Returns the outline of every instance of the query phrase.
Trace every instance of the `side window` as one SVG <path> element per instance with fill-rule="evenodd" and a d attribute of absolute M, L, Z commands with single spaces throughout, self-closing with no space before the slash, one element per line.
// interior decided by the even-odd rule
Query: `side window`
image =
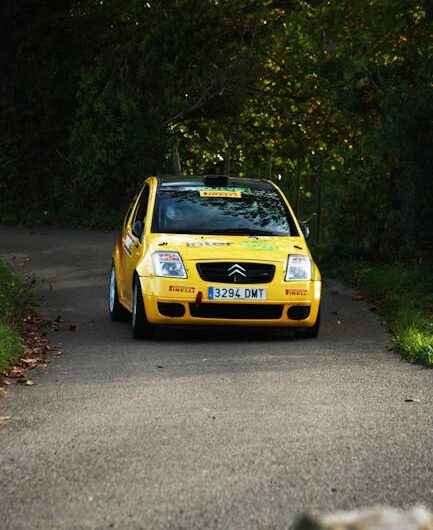
<path fill-rule="evenodd" d="M 149 197 L 149 186 L 145 185 L 137 206 L 133 221 L 133 223 L 137 221 L 141 221 L 144 227 Z"/>
<path fill-rule="evenodd" d="M 134 197 L 130 204 L 126 214 L 124 220 L 123 228 L 125 229 L 128 224 L 132 224 L 134 222 L 133 221 L 132 217 L 134 208 L 141 190 L 143 188 L 143 184 L 141 184 L 136 187 L 136 191 L 135 192 Z"/>
<path fill-rule="evenodd" d="M 128 221 L 130 218 L 133 208 L 137 198 L 137 196 L 135 196 L 129 207 L 124 219 L 123 228 L 125 229 L 128 223 Z"/>

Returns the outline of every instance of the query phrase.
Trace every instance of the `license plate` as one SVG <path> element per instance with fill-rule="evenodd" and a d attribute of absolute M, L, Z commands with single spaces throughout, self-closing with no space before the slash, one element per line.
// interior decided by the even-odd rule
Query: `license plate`
<path fill-rule="evenodd" d="M 221 299 L 228 300 L 266 300 L 267 296 L 267 288 L 245 287 L 208 287 L 208 299 L 211 300 Z"/>

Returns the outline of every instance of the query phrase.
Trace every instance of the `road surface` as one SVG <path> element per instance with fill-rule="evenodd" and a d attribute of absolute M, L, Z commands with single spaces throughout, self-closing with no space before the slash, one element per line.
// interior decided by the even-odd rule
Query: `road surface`
<path fill-rule="evenodd" d="M 0 251 L 19 265 L 24 259 L 38 279 L 42 313 L 65 320 L 62 330 L 50 333 L 51 342 L 60 345 L 63 355 L 53 357 L 48 369 L 33 374 L 37 387 L 13 386 L 0 402 L 0 415 L 12 417 L 0 425 L 0 529 L 9 529 L 280 529 L 287 528 L 301 512 L 319 513 L 379 504 L 405 507 L 420 503 L 433 508 L 433 371 L 406 363 L 388 349 L 389 335 L 366 303 L 352 300 L 353 292 L 332 281 L 325 287 L 322 334 L 318 340 L 299 340 L 280 330 L 232 329 L 173 329 L 160 332 L 155 340 L 134 342 L 128 324 L 109 322 L 106 307 L 110 254 L 117 234 L 53 229 L 20 229 L 1 227 Z M 405 402 L 406 398 L 417 398 L 420 402 Z M 68 331 L 69 324 L 77 326 L 76 331 Z"/>

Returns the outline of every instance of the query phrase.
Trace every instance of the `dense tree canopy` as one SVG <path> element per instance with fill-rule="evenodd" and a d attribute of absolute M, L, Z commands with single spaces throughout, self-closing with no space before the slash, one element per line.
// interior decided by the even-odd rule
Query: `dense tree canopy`
<path fill-rule="evenodd" d="M 221 171 L 276 179 L 289 195 L 301 218 L 311 218 L 317 240 L 328 254 L 395 258 L 429 251 L 433 240 L 433 5 L 427 0 L 302 1 L 252 0 L 151 0 L 147 2 L 103 0 L 17 0 L 0 6 L 2 84 L 1 88 L 0 217 L 3 221 L 46 222 L 107 226 L 116 222 L 137 183 L 150 173 L 197 173 Z"/>

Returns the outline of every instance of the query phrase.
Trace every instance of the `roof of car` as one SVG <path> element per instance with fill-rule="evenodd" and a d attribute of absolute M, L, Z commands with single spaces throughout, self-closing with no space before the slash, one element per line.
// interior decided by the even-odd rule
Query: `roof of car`
<path fill-rule="evenodd" d="M 212 187 L 212 186 L 219 187 L 249 187 L 257 189 L 272 189 L 272 184 L 268 181 L 260 179 L 254 179 L 235 177 L 229 177 L 222 175 L 203 175 L 199 176 L 188 177 L 168 176 L 158 177 L 160 187 L 170 187 L 197 186 L 202 185 Z"/>

